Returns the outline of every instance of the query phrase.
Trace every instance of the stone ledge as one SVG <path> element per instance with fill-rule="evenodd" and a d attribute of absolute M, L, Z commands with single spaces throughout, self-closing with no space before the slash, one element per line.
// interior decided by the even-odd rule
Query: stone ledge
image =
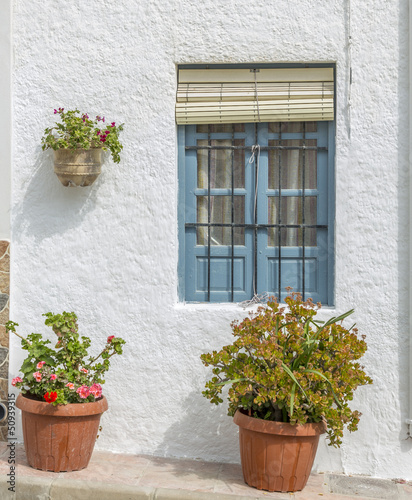
<path fill-rule="evenodd" d="M 330 493 L 342 495 L 347 495 L 353 498 L 363 497 L 375 499 L 398 500 L 401 498 L 398 486 L 395 482 L 388 480 L 373 478 L 365 476 L 348 476 L 336 474 L 328 474 L 326 475 Z"/>

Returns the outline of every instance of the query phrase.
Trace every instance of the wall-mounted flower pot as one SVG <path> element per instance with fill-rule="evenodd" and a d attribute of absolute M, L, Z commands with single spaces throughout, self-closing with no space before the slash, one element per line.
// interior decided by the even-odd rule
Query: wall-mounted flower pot
<path fill-rule="evenodd" d="M 242 469 L 245 482 L 249 485 L 262 490 L 281 492 L 290 492 L 302 490 L 306 484 L 312 468 L 318 445 L 320 435 L 326 431 L 326 426 L 324 422 L 310 423 L 303 425 L 293 425 L 286 423 L 253 418 L 238 410 L 234 417 L 234 423 L 239 426 L 239 438 Z"/>
<path fill-rule="evenodd" d="M 25 450 L 28 462 L 31 467 L 45 471 L 52 471 L 56 472 L 80 470 L 87 467 L 93 451 L 99 427 L 100 418 L 103 412 L 109 408 L 105 396 L 95 402 L 61 405 L 54 406 L 44 402 L 24 396 L 20 394 L 16 401 L 16 405 L 22 412 L 22 420 L 24 443 Z"/>
<path fill-rule="evenodd" d="M 59 149 L 54 151 L 54 170 L 57 176 L 63 185 L 67 187 L 83 187 L 92 185 L 101 172 L 102 158 L 102 148 L 92 148 L 87 150 L 83 149 Z"/>

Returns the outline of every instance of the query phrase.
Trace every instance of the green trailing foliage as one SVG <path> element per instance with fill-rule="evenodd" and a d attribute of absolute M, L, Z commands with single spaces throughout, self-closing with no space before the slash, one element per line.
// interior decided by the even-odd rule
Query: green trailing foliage
<path fill-rule="evenodd" d="M 330 445 L 340 447 L 345 426 L 351 431 L 357 430 L 361 413 L 348 407 L 355 389 L 359 386 L 373 383 L 372 379 L 365 374 L 364 368 L 358 361 L 366 351 L 365 335 L 359 338 L 355 325 L 348 329 L 343 326 L 342 321 L 352 314 L 353 310 L 324 322 L 314 319 L 321 305 L 315 305 L 310 298 L 304 302 L 300 294 L 290 292 L 285 301 L 287 307 L 281 306 L 274 298 L 242 321 L 231 323 L 235 341 L 218 351 L 201 355 L 204 365 L 213 367 L 213 377 L 207 383 L 203 395 L 213 403 L 218 404 L 223 402 L 222 393 L 224 387 L 229 384 L 228 398 L 229 403 L 228 414 L 232 417 L 238 409 L 245 409 L 250 416 L 267 420 L 288 422 L 293 425 L 325 421 Z"/>

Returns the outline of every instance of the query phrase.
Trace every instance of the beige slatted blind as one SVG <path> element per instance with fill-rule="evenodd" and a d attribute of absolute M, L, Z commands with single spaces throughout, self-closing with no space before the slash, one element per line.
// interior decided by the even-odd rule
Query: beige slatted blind
<path fill-rule="evenodd" d="M 296 121 L 326 121 L 334 119 L 334 85 L 332 68 L 264 68 L 254 70 L 242 69 L 179 69 L 176 111 L 176 121 L 178 125 L 197 124 Z"/>

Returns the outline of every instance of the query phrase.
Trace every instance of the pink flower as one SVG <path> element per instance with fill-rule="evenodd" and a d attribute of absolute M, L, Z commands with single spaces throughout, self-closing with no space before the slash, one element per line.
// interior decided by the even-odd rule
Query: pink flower
<path fill-rule="evenodd" d="M 24 381 L 19 377 L 15 377 L 14 379 L 13 377 L 11 384 L 13 385 L 11 386 L 16 386 L 17 383 L 20 383 Z"/>
<path fill-rule="evenodd" d="M 101 397 L 102 393 L 102 388 L 100 384 L 94 383 L 90 388 L 90 393 L 92 394 L 97 398 Z"/>
<path fill-rule="evenodd" d="M 66 384 L 66 388 L 67 387 L 71 390 L 75 389 L 74 388 L 74 384 L 70 382 Z"/>
<path fill-rule="evenodd" d="M 80 371 L 82 371 L 82 372 L 87 374 L 88 372 L 88 370 L 84 368 L 81 368 Z"/>
<path fill-rule="evenodd" d="M 111 127 L 114 127 L 115 126 L 115 122 L 112 122 L 111 125 Z"/>
<path fill-rule="evenodd" d="M 111 343 L 112 341 L 115 337 L 116 336 L 112 335 L 107 338 L 107 343 Z"/>
<path fill-rule="evenodd" d="M 33 375 L 37 382 L 40 382 L 42 378 L 42 374 L 39 372 L 34 372 Z"/>
<path fill-rule="evenodd" d="M 51 374 L 50 376 L 50 380 L 54 381 L 55 380 L 57 379 L 57 375 L 55 374 Z"/>
<path fill-rule="evenodd" d="M 79 394 L 80 398 L 85 399 L 90 395 L 90 390 L 88 386 L 84 385 L 80 387 L 75 391 Z"/>
<path fill-rule="evenodd" d="M 37 364 L 36 368 L 38 369 L 41 369 L 45 363 L 45 361 L 41 361 Z"/>

